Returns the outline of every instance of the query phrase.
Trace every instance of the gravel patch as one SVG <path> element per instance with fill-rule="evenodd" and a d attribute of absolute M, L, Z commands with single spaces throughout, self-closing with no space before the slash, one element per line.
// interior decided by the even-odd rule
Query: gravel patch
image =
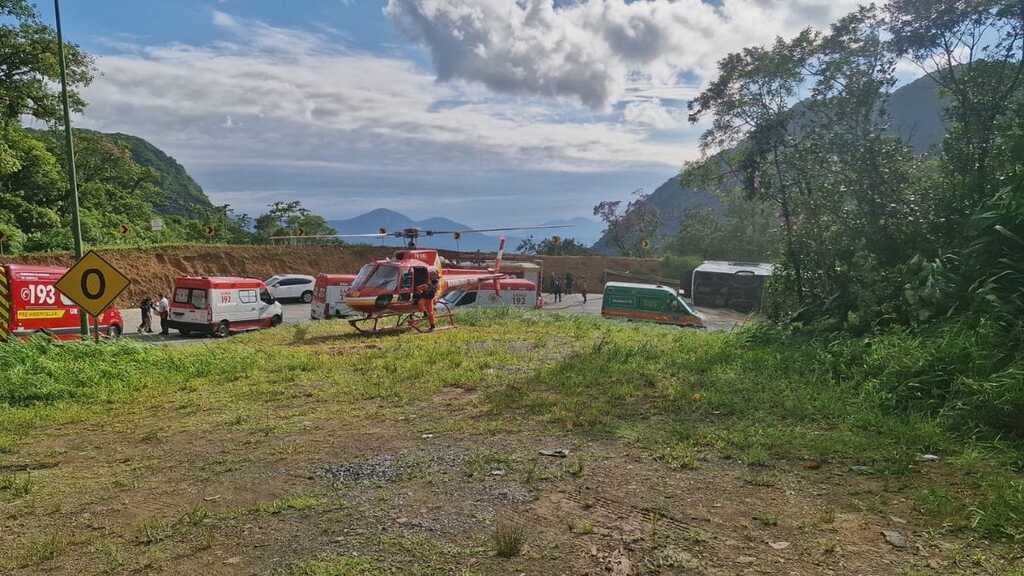
<path fill-rule="evenodd" d="M 318 473 L 323 477 L 333 483 L 358 482 L 381 482 L 388 483 L 398 481 L 410 473 L 413 467 L 410 463 L 403 461 L 400 456 L 393 454 L 379 454 L 357 461 L 341 464 L 327 464 L 318 466 Z"/>

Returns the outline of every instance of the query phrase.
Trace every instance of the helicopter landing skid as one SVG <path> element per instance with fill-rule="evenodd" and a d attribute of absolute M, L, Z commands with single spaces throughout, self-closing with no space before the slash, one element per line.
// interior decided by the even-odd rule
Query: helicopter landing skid
<path fill-rule="evenodd" d="M 397 313 L 363 317 L 349 320 L 349 324 L 358 332 L 365 335 L 376 335 L 398 333 L 410 330 L 414 330 L 421 333 L 450 329 L 455 327 L 454 315 L 448 303 L 442 303 L 443 310 L 435 314 L 435 328 L 431 329 L 426 314 L 420 312 L 408 313 Z"/>

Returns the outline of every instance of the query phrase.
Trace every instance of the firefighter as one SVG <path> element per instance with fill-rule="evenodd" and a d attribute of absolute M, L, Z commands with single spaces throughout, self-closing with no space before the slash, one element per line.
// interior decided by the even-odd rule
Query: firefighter
<path fill-rule="evenodd" d="M 424 314 L 428 319 L 430 330 L 434 330 L 436 326 L 435 311 L 435 306 L 434 301 L 437 293 L 438 285 L 438 280 L 436 276 L 432 276 L 429 282 L 421 285 L 416 290 L 418 311 Z"/>

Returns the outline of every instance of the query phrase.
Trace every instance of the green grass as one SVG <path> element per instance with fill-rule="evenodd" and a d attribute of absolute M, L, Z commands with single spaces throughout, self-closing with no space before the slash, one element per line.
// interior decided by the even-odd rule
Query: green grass
<path fill-rule="evenodd" d="M 21 552 L 18 561 L 18 567 L 24 567 L 37 566 L 54 559 L 63 554 L 67 547 L 65 539 L 59 534 L 53 534 L 43 539 L 34 541 L 28 543 Z"/>
<path fill-rule="evenodd" d="M 322 558 L 307 561 L 296 564 L 288 571 L 288 576 L 382 576 L 393 574 L 393 572 L 383 568 L 371 561 L 366 559 L 350 557 L 335 557 L 327 556 Z"/>
<path fill-rule="evenodd" d="M 439 414 L 431 424 L 464 431 L 515 430 L 526 424 L 593 437 L 615 437 L 650 451 L 652 457 L 682 472 L 699 466 L 704 458 L 731 458 L 751 467 L 748 481 L 757 487 L 776 484 L 778 466 L 810 459 L 845 470 L 852 465 L 869 466 L 877 475 L 914 475 L 919 453 L 940 454 L 943 466 L 959 476 L 962 487 L 948 491 L 948 506 L 935 494 L 918 498 L 919 509 L 952 527 L 1010 540 L 1024 538 L 1024 450 L 1015 432 L 1023 412 L 1022 359 L 997 348 L 998 335 L 951 325 L 920 333 L 896 332 L 869 338 L 802 338 L 764 327 L 733 333 L 705 333 L 649 325 L 610 323 L 600 319 L 498 310 L 459 315 L 460 329 L 436 334 L 373 338 L 356 337 L 343 321 L 284 327 L 220 341 L 177 347 L 151 347 L 128 342 L 100 344 L 32 342 L 0 345 L 0 426 L 0 447 L 17 451 L 17 441 L 51 425 L 90 419 L 141 399 L 171 398 L 188 415 L 200 412 L 203 403 L 217 401 L 222 425 L 267 436 L 297 431 L 307 416 L 301 412 L 266 418 L 283 399 L 308 398 L 312 409 L 331 410 L 332 417 L 367 418 L 367 405 L 383 414 L 422 401 L 448 387 L 474 391 L 473 417 Z M 527 483 L 536 480 L 537 471 L 507 455 L 480 452 L 467 462 L 468 475 L 487 475 L 491 470 L 523 468 Z M 312 508 L 282 501 L 265 506 L 270 513 Z M 140 437 L 140 442 L 158 442 L 161 436 L 154 429 Z M 4 493 L 14 492 L 15 479 L 0 480 Z M 565 474 L 583 476 L 582 465 Z"/>

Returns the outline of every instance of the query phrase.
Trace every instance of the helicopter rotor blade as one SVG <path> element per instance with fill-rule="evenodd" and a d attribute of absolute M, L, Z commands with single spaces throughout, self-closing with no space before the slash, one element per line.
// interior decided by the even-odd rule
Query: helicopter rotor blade
<path fill-rule="evenodd" d="M 435 231 L 421 231 L 422 234 L 427 235 L 476 233 L 509 231 L 522 230 L 547 229 L 570 228 L 574 225 L 545 225 L 543 226 L 527 226 L 507 227 L 483 229 L 467 229 L 457 230 Z"/>

